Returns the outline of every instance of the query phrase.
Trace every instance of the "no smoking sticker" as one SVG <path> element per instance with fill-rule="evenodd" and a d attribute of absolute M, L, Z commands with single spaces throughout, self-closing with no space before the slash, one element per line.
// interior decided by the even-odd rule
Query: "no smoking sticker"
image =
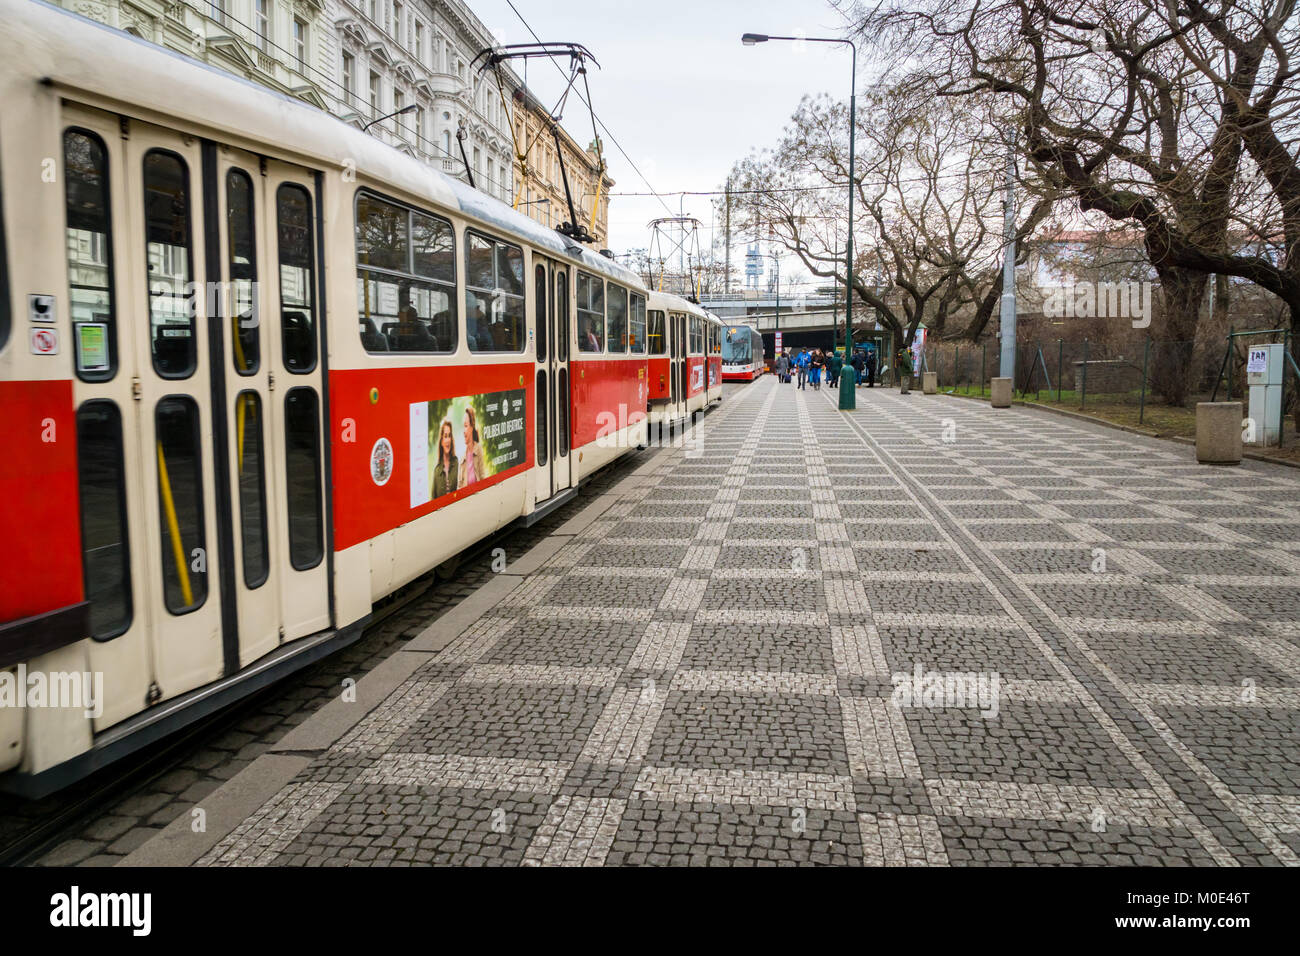
<path fill-rule="evenodd" d="M 59 352 L 58 333 L 56 329 L 48 328 L 37 328 L 30 331 L 31 353 L 41 355 L 53 355 Z"/>

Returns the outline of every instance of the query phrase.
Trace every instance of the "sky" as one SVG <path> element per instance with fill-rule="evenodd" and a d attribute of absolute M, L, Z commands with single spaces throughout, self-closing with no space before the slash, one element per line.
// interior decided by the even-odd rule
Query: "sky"
<path fill-rule="evenodd" d="M 755 149 L 774 145 L 803 94 L 827 92 L 847 98 L 851 63 L 849 47 L 775 42 L 745 48 L 739 38 L 745 32 L 792 36 L 839 36 L 842 19 L 824 0 L 600 0 L 581 4 L 568 0 L 513 0 L 513 5 L 543 41 L 580 42 L 589 49 L 601 67 L 588 69 L 593 108 L 627 156 L 607 136 L 604 145 L 611 176 L 617 181 L 611 198 L 609 247 L 616 253 L 650 246 L 649 221 L 657 217 L 684 214 L 698 218 L 704 225 L 700 246 L 707 251 L 713 226 L 721 243 L 722 223 L 716 223 L 709 197 L 678 197 L 668 192 L 720 189 L 732 164 Z M 468 0 L 470 7 L 502 44 L 533 42 L 533 37 L 507 0 Z M 546 59 L 528 61 L 526 82 L 546 105 L 554 106 L 568 79 Z M 584 106 L 571 95 L 562 119 L 563 126 L 584 146 L 591 140 L 591 121 Z M 782 267 L 783 289 L 796 273 L 795 262 L 787 256 Z M 744 248 L 733 240 L 733 267 L 738 275 Z M 664 198 L 620 196 L 651 191 L 646 182 Z"/>

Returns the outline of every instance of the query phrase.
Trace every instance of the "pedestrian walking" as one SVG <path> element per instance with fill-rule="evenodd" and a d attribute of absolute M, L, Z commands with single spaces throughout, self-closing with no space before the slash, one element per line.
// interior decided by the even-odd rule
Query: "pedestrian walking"
<path fill-rule="evenodd" d="M 843 365 L 843 359 L 840 352 L 836 349 L 833 353 L 830 359 L 829 372 L 829 386 L 834 387 L 838 384 L 839 378 Z"/>
<path fill-rule="evenodd" d="M 779 382 L 789 382 L 789 361 L 784 351 L 778 355 L 775 364 L 775 369 Z"/>
<path fill-rule="evenodd" d="M 860 386 L 862 381 L 865 359 L 863 350 L 857 348 L 853 353 L 851 362 L 855 379 L 855 386 Z"/>
<path fill-rule="evenodd" d="M 867 385 L 869 388 L 874 387 L 877 367 L 877 356 L 875 350 L 873 349 L 867 351 L 865 362 L 865 368 L 867 379 Z"/>
<path fill-rule="evenodd" d="M 825 366 L 825 359 L 821 350 L 814 350 L 810 362 L 810 380 L 815 391 L 820 391 L 822 373 Z"/>
<path fill-rule="evenodd" d="M 798 389 L 804 390 L 806 386 L 810 359 L 810 356 L 807 350 L 801 350 L 797 360 Z"/>

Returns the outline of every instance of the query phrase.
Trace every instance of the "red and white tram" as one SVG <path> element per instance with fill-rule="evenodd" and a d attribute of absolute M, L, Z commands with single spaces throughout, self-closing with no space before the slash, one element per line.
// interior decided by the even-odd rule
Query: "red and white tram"
<path fill-rule="evenodd" d="M 0 706 L 0 786 L 33 794 L 48 791 L 356 639 L 377 601 L 517 518 L 534 519 L 570 497 L 586 476 L 647 440 L 648 417 L 670 360 L 682 363 L 671 396 L 688 413 L 708 403 L 716 336 L 699 307 L 651 295 L 635 274 L 306 104 L 71 14 L 25 0 L 0 2 L 0 377 L 0 533 L 7 567 L 0 580 L 0 690 L 25 695 L 33 674 L 99 688 L 76 706 Z"/>
<path fill-rule="evenodd" d="M 725 326 L 722 331 L 722 376 L 725 381 L 753 381 L 767 371 L 763 340 L 756 328 L 742 324 Z"/>
<path fill-rule="evenodd" d="M 721 382 L 720 321 L 692 301 L 673 294 L 653 291 L 648 294 L 649 361 L 648 366 L 650 414 L 652 429 L 672 426 L 721 399 Z"/>

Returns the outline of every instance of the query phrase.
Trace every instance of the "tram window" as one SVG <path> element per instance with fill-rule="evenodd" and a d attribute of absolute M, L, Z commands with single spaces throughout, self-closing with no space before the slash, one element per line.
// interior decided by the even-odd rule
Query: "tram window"
<path fill-rule="evenodd" d="M 151 346 L 154 369 L 163 378 L 184 378 L 193 373 L 196 361 L 194 302 L 192 276 L 188 170 L 183 160 L 175 153 L 151 149 L 144 158 L 144 191 Z"/>
<path fill-rule="evenodd" d="M 356 223 L 357 259 L 360 266 L 407 273 L 409 267 L 409 214 L 407 209 L 381 200 L 370 194 L 361 191 L 356 198 Z"/>
<path fill-rule="evenodd" d="M 596 277 L 580 272 L 577 278 L 577 287 L 578 349 L 582 352 L 599 352 L 603 350 L 605 338 L 605 316 L 604 281 Z"/>
<path fill-rule="evenodd" d="M 607 340 L 607 352 L 612 353 L 626 353 L 628 346 L 628 292 L 620 286 L 610 283 L 607 292 L 607 319 L 608 323 Z"/>
<path fill-rule="evenodd" d="M 92 400 L 83 404 L 77 411 L 77 440 L 84 579 L 87 600 L 90 604 L 90 634 L 97 640 L 107 640 L 126 632 L 133 617 L 121 415 L 116 405 L 108 400 Z"/>
<path fill-rule="evenodd" d="M 651 310 L 648 314 L 648 327 L 647 336 L 649 353 L 653 355 L 661 355 L 666 354 L 665 320 L 665 312 L 658 310 Z"/>
<path fill-rule="evenodd" d="M 277 190 L 277 226 L 279 257 L 281 323 L 283 362 L 289 372 L 302 374 L 310 372 L 316 367 L 316 330 L 313 282 L 314 272 L 311 197 L 306 189 L 298 185 L 284 184 Z"/>
<path fill-rule="evenodd" d="M 467 339 L 471 352 L 519 352 L 523 350 L 525 333 L 523 250 L 469 231 L 466 236 L 467 254 Z"/>
<path fill-rule="evenodd" d="M 630 352 L 643 355 L 646 351 L 646 336 L 647 326 L 645 297 L 633 293 L 630 298 Z"/>
<path fill-rule="evenodd" d="M 568 367 L 561 366 L 558 374 L 557 403 L 556 413 L 558 437 L 557 457 L 566 457 L 569 453 L 569 413 L 570 403 Z"/>
<path fill-rule="evenodd" d="M 207 569 L 210 558 L 206 553 L 205 542 L 199 414 L 196 403 L 188 396 L 168 396 L 158 403 L 155 414 L 157 472 L 158 476 L 164 598 L 166 609 L 177 616 L 195 610 L 204 603 L 207 595 Z"/>
<path fill-rule="evenodd" d="M 535 312 L 536 334 L 536 359 L 540 362 L 546 360 L 547 352 L 548 309 L 546 265 L 538 263 L 535 267 Z"/>
<path fill-rule="evenodd" d="M 413 271 L 416 275 L 447 285 L 455 285 L 455 259 L 454 232 L 449 222 L 416 212 L 411 212 Z"/>
<path fill-rule="evenodd" d="M 323 540 L 318 398 L 311 388 L 299 387 L 290 390 L 285 399 L 286 480 L 290 562 L 296 570 L 307 570 L 319 564 L 323 556 Z"/>
<path fill-rule="evenodd" d="M 241 375 L 252 375 L 260 368 L 259 304 L 257 298 L 257 268 L 255 232 L 254 193 L 251 178 L 242 169 L 230 169 L 226 178 L 227 202 L 228 270 L 231 287 L 229 299 L 232 342 L 232 358 L 236 372 Z"/>
<path fill-rule="evenodd" d="M 556 345 L 559 361 L 567 362 L 569 358 L 569 312 L 570 308 L 567 285 L 569 273 L 567 269 L 562 269 L 557 272 L 556 279 L 556 298 L 557 316 L 556 335 L 558 340 Z"/>
<path fill-rule="evenodd" d="M 701 320 L 697 317 L 691 315 L 688 320 L 689 322 L 689 354 L 694 355 L 702 354 L 704 345 L 703 340 L 703 333 Z"/>
<path fill-rule="evenodd" d="M 398 352 L 447 353 L 455 351 L 458 339 L 455 282 L 456 277 L 454 230 L 450 222 L 388 202 L 363 191 L 356 198 L 357 286 L 360 333 L 363 346 L 371 353 Z"/>
<path fill-rule="evenodd" d="M 539 369 L 536 374 L 535 391 L 536 418 L 535 422 L 536 442 L 536 464 L 540 466 L 546 465 L 548 461 L 547 446 L 547 379 L 545 369 Z"/>
<path fill-rule="evenodd" d="M 102 140 L 96 135 L 77 129 L 68 129 L 64 135 L 67 259 L 69 282 L 69 310 L 74 332 L 83 346 L 76 351 L 76 372 L 85 381 L 106 381 L 114 376 L 117 363 L 115 310 L 107 153 Z M 87 341 L 96 341 L 101 347 L 91 350 Z"/>
<path fill-rule="evenodd" d="M 238 443 L 235 462 L 238 478 L 244 582 L 249 589 L 257 589 L 267 580 L 269 564 L 264 465 L 262 414 L 260 398 L 256 392 L 244 391 L 237 396 L 235 405 L 236 439 Z"/>

